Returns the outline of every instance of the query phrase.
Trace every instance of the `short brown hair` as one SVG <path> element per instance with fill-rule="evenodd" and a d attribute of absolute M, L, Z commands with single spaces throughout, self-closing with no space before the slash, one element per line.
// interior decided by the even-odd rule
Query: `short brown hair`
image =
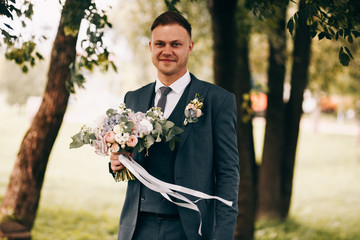
<path fill-rule="evenodd" d="M 167 11 L 158 16 L 154 21 L 151 27 L 151 33 L 157 26 L 162 25 L 178 24 L 183 27 L 185 28 L 191 38 L 191 24 L 180 14 L 176 12 L 172 11 Z"/>

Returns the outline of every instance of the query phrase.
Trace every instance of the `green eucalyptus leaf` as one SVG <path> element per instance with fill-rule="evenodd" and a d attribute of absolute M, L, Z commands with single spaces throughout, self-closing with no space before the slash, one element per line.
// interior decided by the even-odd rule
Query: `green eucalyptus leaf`
<path fill-rule="evenodd" d="M 173 139 L 169 141 L 169 146 L 171 151 L 174 151 L 175 147 L 175 140 Z"/>
<path fill-rule="evenodd" d="M 110 110 L 109 108 L 106 112 L 106 115 L 110 117 L 111 116 L 118 113 L 117 112 L 115 109 L 110 108 Z"/>
<path fill-rule="evenodd" d="M 148 148 L 152 146 L 155 142 L 155 141 L 154 137 L 150 135 L 146 135 L 145 138 L 145 144 L 144 144 L 146 148 Z"/>
<path fill-rule="evenodd" d="M 125 125 L 127 127 L 126 132 L 130 133 L 134 127 L 134 123 L 131 121 L 127 121 Z"/>

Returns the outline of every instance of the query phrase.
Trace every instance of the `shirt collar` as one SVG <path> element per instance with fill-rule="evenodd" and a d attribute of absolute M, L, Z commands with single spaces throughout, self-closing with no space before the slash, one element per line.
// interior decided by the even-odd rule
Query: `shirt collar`
<path fill-rule="evenodd" d="M 169 86 L 175 93 L 179 93 L 186 88 L 186 86 L 190 83 L 191 79 L 191 77 L 189 72 L 187 69 L 187 72 L 181 77 L 172 84 Z M 164 84 L 160 81 L 158 77 L 156 79 L 155 87 L 155 91 L 156 93 L 159 89 L 159 88 L 164 86 Z"/>

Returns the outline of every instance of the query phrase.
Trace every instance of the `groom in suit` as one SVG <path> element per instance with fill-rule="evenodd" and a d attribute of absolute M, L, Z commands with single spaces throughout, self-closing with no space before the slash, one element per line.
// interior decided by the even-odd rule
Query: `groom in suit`
<path fill-rule="evenodd" d="M 196 190 L 211 195 L 215 195 L 233 202 L 231 207 L 215 200 L 201 200 L 196 203 L 201 211 L 201 215 L 196 211 L 177 206 L 163 198 L 160 194 L 149 189 L 136 180 L 128 182 L 126 197 L 120 218 L 118 238 L 120 240 L 218 240 L 233 240 L 237 216 L 237 200 L 239 181 L 239 173 L 236 128 L 236 107 L 234 94 L 212 84 L 199 80 L 187 70 L 188 57 L 193 50 L 194 44 L 191 38 L 191 26 L 183 16 L 174 12 L 165 12 L 156 18 L 151 28 L 151 40 L 149 44 L 153 63 L 157 69 L 157 76 L 156 81 L 136 90 L 127 93 L 124 100 L 126 106 L 136 112 L 140 111 L 145 112 L 153 106 L 160 106 L 164 112 L 164 116 L 185 130 L 180 135 L 181 141 L 176 145 L 175 150 L 171 151 L 167 143 L 156 143 L 149 150 L 148 157 L 143 153 L 134 154 L 133 159 L 139 163 L 152 175 L 161 180 Z M 185 119 L 184 111 L 188 103 L 194 99 L 196 94 L 203 98 L 202 116 L 199 117 L 197 122 L 183 124 Z M 118 160 L 118 153 L 112 153 L 110 159 L 112 173 L 125 167 Z M 202 237 L 197 233 L 201 216 L 202 222 Z"/>

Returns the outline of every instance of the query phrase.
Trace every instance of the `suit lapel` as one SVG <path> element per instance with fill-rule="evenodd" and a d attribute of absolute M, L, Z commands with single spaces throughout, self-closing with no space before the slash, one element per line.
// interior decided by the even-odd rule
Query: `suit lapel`
<path fill-rule="evenodd" d="M 185 106 L 192 100 L 194 99 L 196 94 L 198 94 L 201 96 L 205 98 L 208 91 L 208 87 L 198 80 L 195 76 L 191 74 L 191 84 L 187 98 L 186 104 Z M 178 126 L 183 128 L 184 132 L 183 131 L 180 135 L 181 140 L 177 149 L 178 152 L 180 152 L 182 147 L 184 144 L 194 124 L 190 123 L 188 123 L 188 124 L 184 126 L 185 125 Z M 185 119 L 185 115 L 183 113 L 183 120 L 181 124 L 183 123 Z"/>
<path fill-rule="evenodd" d="M 155 86 L 155 82 L 154 82 L 147 85 L 142 88 L 136 93 L 138 96 L 137 95 L 134 99 L 133 97 L 134 103 L 133 101 L 130 107 L 131 108 L 136 112 L 140 111 L 141 112 L 145 113 L 153 106 L 154 102 Z"/>

